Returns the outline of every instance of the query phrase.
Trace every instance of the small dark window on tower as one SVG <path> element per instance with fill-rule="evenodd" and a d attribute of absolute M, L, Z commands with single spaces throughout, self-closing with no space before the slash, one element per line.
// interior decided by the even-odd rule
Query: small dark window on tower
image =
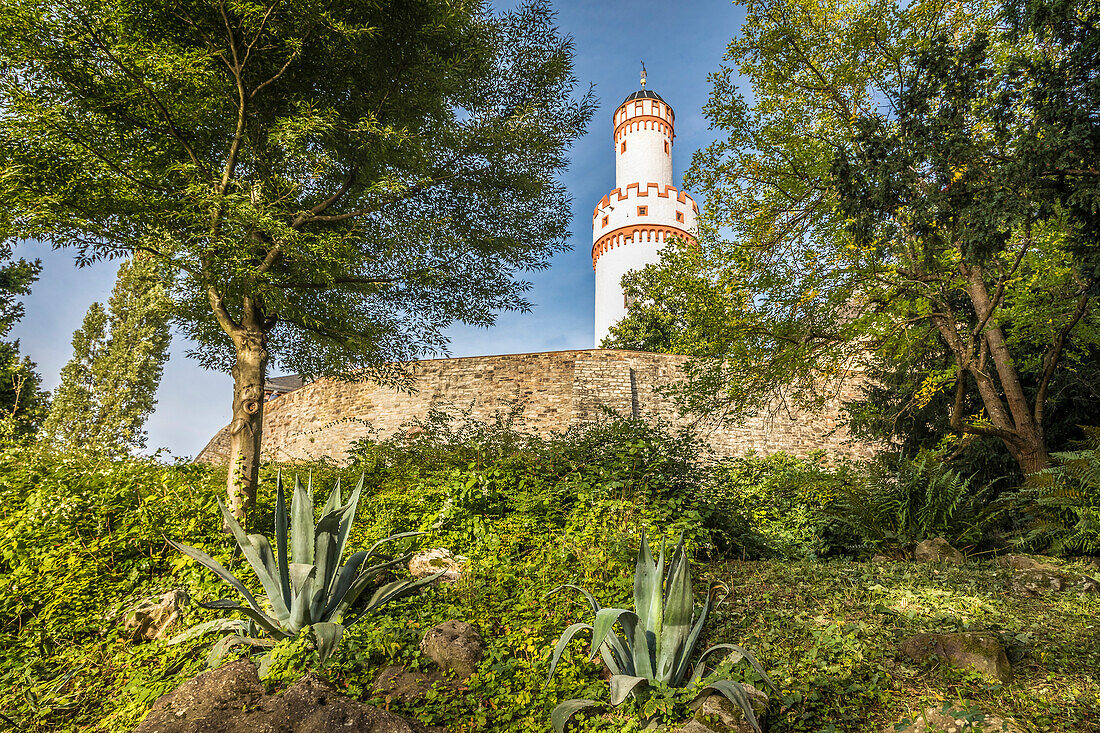
<path fill-rule="evenodd" d="M 624 139 L 621 144 L 621 152 L 625 154 L 626 148 L 626 142 Z"/>
<path fill-rule="evenodd" d="M 602 220 L 602 226 L 605 227 L 607 226 L 609 221 L 609 217 L 608 216 L 604 216 Z"/>
<path fill-rule="evenodd" d="M 664 150 L 665 154 L 669 154 L 669 144 L 667 140 L 664 143 Z"/>
<path fill-rule="evenodd" d="M 682 223 L 684 220 L 684 214 L 681 212 L 677 212 L 676 215 L 676 219 L 677 221 Z"/>
<path fill-rule="evenodd" d="M 637 212 L 639 216 L 643 216 L 647 215 L 648 210 L 647 206 L 638 206 Z"/>

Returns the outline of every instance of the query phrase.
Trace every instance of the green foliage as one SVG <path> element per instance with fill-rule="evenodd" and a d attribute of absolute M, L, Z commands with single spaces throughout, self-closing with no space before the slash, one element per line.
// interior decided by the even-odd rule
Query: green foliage
<path fill-rule="evenodd" d="M 397 599 L 346 630 L 339 647 L 323 666 L 308 634 L 276 643 L 265 680 L 273 693 L 311 669 L 347 695 L 453 733 L 550 731 L 549 711 L 566 698 L 607 696 L 603 667 L 575 644 L 566 649 L 549 685 L 546 674 L 560 631 L 592 613 L 585 603 L 546 603 L 545 590 L 562 584 L 581 585 L 612 607 L 630 607 L 640 523 L 653 532 L 672 500 L 647 497 L 644 464 L 633 469 L 639 502 L 621 501 L 619 488 L 605 492 L 598 484 L 571 494 L 565 475 L 599 476 L 593 455 L 612 456 L 622 447 L 570 438 L 583 449 L 558 466 L 535 448 L 488 450 L 511 439 L 471 424 L 466 428 L 486 436 L 486 443 L 443 444 L 423 435 L 407 437 L 421 447 L 405 455 L 398 441 L 376 443 L 356 466 L 295 465 L 297 471 L 313 470 L 316 483 L 365 480 L 346 551 L 363 551 L 385 536 L 426 526 L 425 545 L 458 548 L 470 559 L 464 580 L 417 597 Z M 1100 608 L 1098 596 L 1066 593 L 1032 597 L 1010 592 L 1005 570 L 979 561 L 960 568 L 891 563 L 880 565 L 834 560 L 737 561 L 719 557 L 701 532 L 686 535 L 685 548 L 710 549 L 710 556 L 692 567 L 696 582 L 729 590 L 715 595 L 701 644 L 738 641 L 753 651 L 780 689 L 768 708 L 772 733 L 862 732 L 871 724 L 878 730 L 946 697 L 967 700 L 989 714 L 1029 721 L 1050 733 L 1094 733 L 1100 710 L 1094 623 Z M 130 732 L 157 698 L 204 669 L 210 645 L 199 638 L 176 645 L 130 639 L 113 616 L 135 599 L 182 587 L 198 602 L 218 598 L 226 586 L 214 574 L 171 549 L 162 536 L 187 537 L 242 580 L 253 595 L 264 593 L 222 531 L 217 501 L 226 473 L 196 466 L 41 451 L 23 447 L 0 450 L 0 712 L 28 733 Z M 414 701 L 391 699 L 371 686 L 382 669 L 394 663 L 422 673 L 432 669 L 417 647 L 425 628 L 456 617 L 476 624 L 489 647 L 475 674 L 461 687 L 440 686 Z M 914 632 L 998 629 L 1013 661 L 1016 680 L 1009 688 L 909 665 L 896 657 L 897 642 Z M 501 514 L 487 517 L 468 546 L 456 542 L 471 532 L 448 523 L 432 528 L 455 484 L 455 471 L 466 479 L 483 471 L 503 498 Z M 641 727 L 636 709 L 619 709 L 575 717 L 571 728 L 579 733 L 637 733 Z M 687 693 L 657 685 L 641 707 L 642 715 L 677 721 L 688 715 Z M 725 662 L 702 682 L 720 679 L 755 684 L 759 677 L 748 665 Z M 272 536 L 276 524 L 273 492 L 262 492 L 255 514 L 256 531 Z M 546 485 L 573 497 L 566 509 L 545 508 L 537 499 Z M 185 613 L 184 627 L 218 618 L 218 612 L 195 606 Z M 604 423 L 592 431 L 643 435 L 630 427 Z M 822 483 L 809 466 L 784 470 Z M 263 480 L 274 486 L 279 466 L 264 466 Z M 676 492 L 695 493 L 699 485 L 679 478 Z"/>
<path fill-rule="evenodd" d="M 710 476 L 700 489 L 701 498 L 711 510 L 712 516 L 724 518 L 724 526 L 717 526 L 712 537 L 727 555 L 740 554 L 747 557 L 776 556 L 788 558 L 824 557 L 836 550 L 827 510 L 846 489 L 863 480 L 857 467 L 847 465 L 831 468 L 824 464 L 823 458 L 800 459 L 785 453 L 775 453 L 767 456 L 752 455 L 722 461 L 713 467 Z"/>
<path fill-rule="evenodd" d="M 19 341 L 11 342 L 0 342 L 0 442 L 24 439 L 35 434 L 46 416 L 49 404 L 48 393 L 41 388 L 41 379 L 36 370 L 36 365 L 26 356 L 21 356 L 19 352 Z"/>
<path fill-rule="evenodd" d="M 194 4 L 182 12 L 171 2 L 59 4 L 41 0 L 5 4 L 1 21 L 4 75 L 0 96 L 4 109 L 5 198 L 17 209 L 10 218 L 11 233 L 79 247 L 80 259 L 147 252 L 171 270 L 178 315 L 204 364 L 226 370 L 237 354 L 230 338 L 241 328 L 270 336 L 272 352 L 293 372 L 344 373 L 446 345 L 439 330 L 454 319 L 485 325 L 499 308 L 527 308 L 515 271 L 543 266 L 547 255 L 564 246 L 570 200 L 556 176 L 593 109 L 592 97 L 573 100 L 572 43 L 557 32 L 548 3 L 534 2 L 495 16 L 482 2 L 458 6 L 435 0 L 372 3 Z"/>
<path fill-rule="evenodd" d="M 616 345 L 653 346 L 692 355 L 676 396 L 693 412 L 735 419 L 788 405 L 820 406 L 869 362 L 874 376 L 906 367 L 897 394 L 864 410 L 864 424 L 906 429 L 919 438 L 929 396 L 939 393 L 937 420 L 951 427 L 946 439 L 980 435 L 1001 441 L 1023 475 L 1043 468 L 1047 458 L 1046 413 L 1094 357 L 1100 341 L 1093 279 L 1097 185 L 1084 160 L 1094 160 L 1100 141 L 1090 119 L 1098 91 L 1086 69 L 1097 53 L 1086 28 L 1094 27 L 1096 8 L 1040 3 L 1029 17 L 1025 30 L 1011 31 L 993 2 L 946 6 L 937 2 L 754 0 L 713 82 L 705 114 L 721 138 L 695 155 L 686 185 L 707 195 L 696 254 L 667 249 L 661 262 L 625 279 L 634 304 L 614 336 Z M 1077 394 L 1095 398 L 1095 379 Z M 1053 109 L 1071 125 L 1063 129 Z"/>
<path fill-rule="evenodd" d="M 1078 553 L 1100 555 L 1100 428 L 1088 429 L 1088 439 L 1080 450 L 1053 454 L 1054 466 L 1029 478 L 1028 484 L 1010 498 L 1010 502 L 1025 518 L 1026 523 L 1022 533 L 1016 540 L 1020 546 L 1032 550 L 1045 550 L 1056 555 Z"/>
<path fill-rule="evenodd" d="M 943 537 L 957 547 L 974 546 L 998 517 L 1001 510 L 988 502 L 988 490 L 974 486 L 971 479 L 950 468 L 941 452 L 923 451 L 913 459 L 897 458 L 880 460 L 873 464 L 866 480 L 845 485 L 828 510 L 828 514 L 850 530 L 859 543 L 851 549 L 876 551 L 893 554 L 903 553 L 925 539 Z"/>
<path fill-rule="evenodd" d="M 169 540 L 169 544 L 211 570 L 247 600 L 247 607 L 227 599 L 201 604 L 203 608 L 240 612 L 249 620 L 217 621 L 196 627 L 178 637 L 177 641 L 210 631 L 235 631 L 220 644 L 258 635 L 262 631 L 277 639 L 295 638 L 309 628 L 323 663 L 339 645 L 345 627 L 355 623 L 381 606 L 414 591 L 438 578 L 438 574 L 419 579 L 395 580 L 376 589 L 365 604 L 355 605 L 359 597 L 376 583 L 383 573 L 407 561 L 412 553 L 382 560 L 372 565 L 376 549 L 385 542 L 402 539 L 415 533 L 403 533 L 378 540 L 370 549 L 354 553 L 341 564 L 363 488 L 363 477 L 344 505 L 337 479 L 321 512 L 321 517 L 315 527 L 312 481 L 305 487 L 296 477 L 289 515 L 287 509 L 280 475 L 276 482 L 275 532 L 276 552 L 263 534 L 247 534 L 219 500 L 222 517 L 266 593 L 263 606 L 244 584 L 204 551 Z"/>
<path fill-rule="evenodd" d="M 583 593 L 595 617 L 592 624 L 575 623 L 564 632 L 555 647 L 549 674 L 551 678 L 569 642 L 581 631 L 588 630 L 592 635 L 591 661 L 599 654 L 610 673 L 610 698 L 612 705 L 618 706 L 630 698 L 644 700 L 648 688 L 683 688 L 713 600 L 709 591 L 702 608 L 694 610 L 690 566 L 681 539 L 674 548 L 666 577 L 664 545 L 654 565 L 644 528 L 641 534 L 641 546 L 637 556 L 633 590 L 634 610 L 601 606 L 588 591 L 573 585 L 560 586 L 549 593 L 568 587 Z M 695 672 L 689 686 L 700 696 L 710 692 L 721 694 L 739 706 L 754 729 L 761 731 L 746 690 L 736 682 L 720 680 L 700 686 L 705 670 L 703 660 L 713 652 L 724 651 L 747 662 L 767 685 L 776 688 L 757 661 L 749 652 L 734 644 L 720 644 L 703 651 L 695 663 Z M 555 732 L 562 733 L 573 715 L 600 704 L 593 700 L 573 699 L 557 705 L 551 715 Z M 623 630 L 621 635 L 613 629 L 617 625 Z"/>
<path fill-rule="evenodd" d="M 220 540 L 220 528 L 206 519 L 215 511 L 217 473 L 195 465 L 164 466 L 151 459 L 110 460 L 100 455 L 62 454 L 33 445 L 0 449 L 0 502 L 7 508 L 0 517 L 0 710 L 25 730 L 71 729 L 101 719 L 106 701 L 121 696 L 110 708 L 131 703 L 143 710 L 152 700 L 201 668 L 192 643 L 174 649 L 131 647 L 116 617 L 132 600 L 183 585 L 193 593 L 204 593 L 214 585 L 176 559 L 160 533 L 185 534 L 215 546 Z M 128 691 L 147 685 L 139 701 Z"/>
<path fill-rule="evenodd" d="M 32 361 L 19 353 L 19 341 L 11 342 L 0 342 L 0 441 L 17 440 L 35 433 L 43 418 L 47 407 L 47 395 L 40 387 L 40 378 Z M 6 336 L 24 313 L 20 297 L 29 294 L 31 285 L 37 280 L 41 268 L 40 261 L 12 260 L 12 242 L 0 230 L 0 337 Z"/>

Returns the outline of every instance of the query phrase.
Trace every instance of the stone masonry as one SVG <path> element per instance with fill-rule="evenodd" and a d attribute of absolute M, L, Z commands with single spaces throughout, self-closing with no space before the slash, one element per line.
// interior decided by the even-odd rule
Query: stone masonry
<path fill-rule="evenodd" d="M 545 436 L 598 420 L 605 407 L 625 416 L 660 417 L 677 427 L 692 423 L 691 417 L 682 417 L 671 400 L 658 394 L 659 387 L 682 378 L 681 367 L 688 357 L 621 350 L 594 349 L 420 361 L 414 366 L 415 388 L 410 394 L 367 382 L 349 382 L 321 379 L 265 404 L 263 457 L 274 460 L 346 459 L 349 445 L 363 437 L 388 438 L 435 407 L 449 412 L 468 412 L 472 419 L 488 422 L 518 403 L 522 406 L 518 428 Z M 869 457 L 873 446 L 851 442 L 839 416 L 840 402 L 855 395 L 856 380 L 852 380 L 820 413 L 787 412 L 751 417 L 739 425 L 700 425 L 697 432 L 721 456 L 739 456 L 753 450 L 761 455 L 784 451 L 803 456 L 818 449 L 834 456 Z M 223 428 L 195 459 L 200 462 L 224 463 L 228 456 L 228 431 Z"/>

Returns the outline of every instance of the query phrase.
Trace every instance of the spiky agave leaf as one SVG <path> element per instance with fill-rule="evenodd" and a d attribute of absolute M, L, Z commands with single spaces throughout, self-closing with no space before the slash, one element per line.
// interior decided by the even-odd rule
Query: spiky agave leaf
<path fill-rule="evenodd" d="M 290 616 L 290 611 L 282 596 L 282 587 L 279 570 L 276 565 L 270 544 L 265 536 L 257 534 L 246 534 L 237 521 L 219 497 L 218 505 L 223 517 L 225 525 L 230 530 L 247 561 L 260 581 L 267 595 L 274 614 L 281 623 L 286 623 Z"/>
<path fill-rule="evenodd" d="M 674 550 L 666 582 L 663 615 L 656 660 L 655 679 L 671 684 L 683 658 L 691 655 L 692 649 L 686 645 L 692 633 L 693 601 L 690 570 L 681 538 Z"/>
<path fill-rule="evenodd" d="M 255 597 L 236 577 L 210 556 L 198 549 L 165 538 L 168 543 L 179 551 L 195 560 L 212 571 L 235 589 L 246 599 L 250 608 L 264 618 L 264 624 L 273 628 L 279 628 L 279 621 L 268 616 L 261 607 Z"/>
<path fill-rule="evenodd" d="M 319 656 L 319 660 L 322 664 L 328 659 L 338 646 L 343 634 L 344 628 L 340 623 L 319 622 L 312 625 L 311 629 Z"/>
<path fill-rule="evenodd" d="M 717 692 L 738 706 L 743 712 L 747 721 L 758 733 L 763 733 L 753 709 L 750 697 L 745 689 L 740 683 L 729 680 L 718 680 L 702 688 L 696 696 L 696 700 L 712 692 Z"/>
<path fill-rule="evenodd" d="M 634 662 L 630 646 L 632 642 L 628 639 L 621 638 L 616 634 L 610 634 L 605 641 L 599 648 L 600 657 L 612 674 L 628 674 L 632 675 L 635 673 Z M 577 590 L 583 595 L 595 615 L 600 611 L 601 607 L 592 594 L 582 587 L 570 584 L 563 584 L 547 592 L 544 598 L 566 588 Z M 634 625 L 632 622 L 627 636 L 632 637 Z"/>
<path fill-rule="evenodd" d="M 281 469 L 277 472 L 276 483 L 276 496 L 275 527 L 276 543 L 282 593 L 285 604 L 289 605 L 292 600 L 289 573 L 288 539 L 289 521 L 282 482 Z"/>
<path fill-rule="evenodd" d="M 550 668 L 546 683 L 548 684 L 552 678 L 557 665 L 561 657 L 569 643 L 579 632 L 585 630 L 592 631 L 592 625 L 582 622 L 578 622 L 568 627 L 558 641 L 553 652 L 551 662 Z"/>
<path fill-rule="evenodd" d="M 551 714 L 551 721 L 555 733 L 563 733 L 567 724 L 573 716 L 582 711 L 598 708 L 602 708 L 603 704 L 597 701 L 588 699 L 573 699 L 562 702 L 554 708 Z"/>
<path fill-rule="evenodd" d="M 728 651 L 738 656 L 735 662 L 743 660 L 748 662 L 754 671 L 772 691 L 778 694 L 778 688 L 766 673 L 762 666 L 751 653 L 739 645 L 727 643 L 713 645 L 704 651 L 697 662 L 697 670 L 693 680 L 696 685 L 702 677 L 705 670 L 704 660 L 714 652 Z"/>
<path fill-rule="evenodd" d="M 650 681 L 643 677 L 624 675 L 612 675 L 609 682 L 610 688 L 610 696 L 612 705 L 617 706 L 621 704 L 629 697 L 635 694 L 641 688 L 646 687 Z"/>

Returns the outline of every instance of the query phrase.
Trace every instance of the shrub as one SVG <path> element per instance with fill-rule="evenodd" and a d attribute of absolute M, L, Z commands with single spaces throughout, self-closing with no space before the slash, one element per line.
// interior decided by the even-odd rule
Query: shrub
<path fill-rule="evenodd" d="M 804 459 L 780 452 L 765 456 L 754 455 L 721 461 L 715 465 L 707 482 L 701 487 L 700 501 L 708 507 L 713 539 L 724 553 L 750 557 L 771 556 L 801 558 L 827 555 L 832 548 L 825 525 L 829 519 L 823 512 L 845 488 L 859 480 L 851 466 L 831 468 L 824 464 L 820 455 Z"/>

